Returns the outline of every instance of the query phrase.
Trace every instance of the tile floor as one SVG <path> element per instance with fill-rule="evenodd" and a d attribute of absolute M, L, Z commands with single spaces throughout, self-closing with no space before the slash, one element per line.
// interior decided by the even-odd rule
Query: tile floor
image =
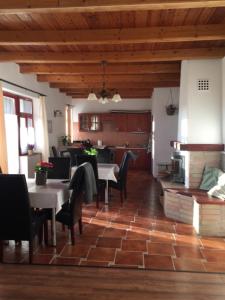
<path fill-rule="evenodd" d="M 192 226 L 185 224 L 176 222 L 165 217 L 161 206 L 159 202 L 159 190 L 157 182 L 146 172 L 130 172 L 128 180 L 128 198 L 122 207 L 120 206 L 119 195 L 118 191 L 113 191 L 109 206 L 104 206 L 102 202 L 100 209 L 96 209 L 95 204 L 83 207 L 83 220 L 84 228 L 82 236 L 78 234 L 78 229 L 76 226 L 76 245 L 73 246 L 68 243 L 68 232 L 63 232 L 59 223 L 57 234 L 57 247 L 36 246 L 34 254 L 34 263 L 43 264 L 49 264 L 115 267 L 127 267 L 153 269 L 210 272 L 225 272 L 225 239 L 221 238 L 215 238 L 201 237 L 196 235 Z M 16 246 L 13 241 L 6 245 L 5 244 L 4 257 L 5 262 L 11 262 L 28 263 L 28 244 L 24 241 L 21 246 Z"/>

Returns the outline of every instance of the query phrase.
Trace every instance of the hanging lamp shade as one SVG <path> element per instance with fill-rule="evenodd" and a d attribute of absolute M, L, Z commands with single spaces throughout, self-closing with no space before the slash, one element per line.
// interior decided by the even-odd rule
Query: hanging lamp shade
<path fill-rule="evenodd" d="M 96 94 L 94 92 L 90 92 L 87 99 L 89 101 L 97 101 L 98 100 Z"/>
<path fill-rule="evenodd" d="M 120 94 L 118 92 L 115 94 L 114 95 L 112 99 L 113 102 L 117 103 L 122 101 Z"/>

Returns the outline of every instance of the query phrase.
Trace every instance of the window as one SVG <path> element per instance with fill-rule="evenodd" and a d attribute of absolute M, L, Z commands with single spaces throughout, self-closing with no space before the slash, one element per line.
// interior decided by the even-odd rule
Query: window
<path fill-rule="evenodd" d="M 4 99 L 4 111 L 5 115 L 12 114 L 17 116 L 18 124 L 18 137 L 19 151 L 20 155 L 22 155 L 27 154 L 28 144 L 33 144 L 33 146 L 35 142 L 34 133 L 33 108 L 33 103 L 31 99 L 16 95 L 6 92 L 3 93 Z"/>

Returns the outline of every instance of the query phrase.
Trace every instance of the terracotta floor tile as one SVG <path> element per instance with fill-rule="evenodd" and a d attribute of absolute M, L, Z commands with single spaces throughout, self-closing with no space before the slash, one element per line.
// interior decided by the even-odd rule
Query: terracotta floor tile
<path fill-rule="evenodd" d="M 184 258 L 201 259 L 203 259 L 204 258 L 200 251 L 199 247 L 194 247 L 196 246 L 191 247 L 187 246 L 174 246 L 175 252 L 177 257 Z"/>
<path fill-rule="evenodd" d="M 175 227 L 174 225 L 166 224 L 160 224 L 156 223 L 153 228 L 154 230 L 159 231 L 163 233 L 165 232 L 166 233 L 175 233 L 176 231 L 175 232 Z"/>
<path fill-rule="evenodd" d="M 225 263 L 220 261 L 221 262 L 205 262 L 203 263 L 207 272 L 223 272 L 224 274 L 225 270 Z"/>
<path fill-rule="evenodd" d="M 173 261 L 175 266 L 175 270 L 182 271 L 192 271 L 205 272 L 205 270 L 203 262 L 199 259 L 192 259 L 174 258 Z"/>
<path fill-rule="evenodd" d="M 145 224 L 141 222 L 140 223 L 138 222 L 130 222 L 131 228 L 134 229 L 142 228 L 143 229 L 152 230 L 154 225 L 155 224 L 150 223 L 150 224 L 145 223 Z"/>
<path fill-rule="evenodd" d="M 76 245 L 80 244 L 94 246 L 96 245 L 98 238 L 99 237 L 93 236 L 85 236 L 81 235 L 78 237 L 76 237 L 75 243 Z"/>
<path fill-rule="evenodd" d="M 225 250 L 225 240 L 220 238 L 216 238 L 202 237 L 200 240 L 202 244 L 205 249 L 218 249 Z"/>
<path fill-rule="evenodd" d="M 89 266 L 102 267 L 106 267 L 110 264 L 109 263 L 107 260 L 106 262 L 102 261 L 96 261 L 82 260 L 80 264 L 80 265 L 85 266 Z"/>
<path fill-rule="evenodd" d="M 134 229 L 130 228 L 132 229 L 127 231 L 126 239 L 128 240 L 132 239 L 130 240 L 148 240 L 150 239 L 150 235 L 149 231 L 141 230 L 137 230 L 136 228 Z"/>
<path fill-rule="evenodd" d="M 130 265 L 128 266 L 134 265 L 139 266 L 143 266 L 143 256 L 142 252 L 123 251 L 117 251 L 116 253 L 115 264 L 122 265 Z"/>
<path fill-rule="evenodd" d="M 181 224 L 177 223 L 175 227 L 176 231 L 177 234 L 186 235 L 196 235 L 195 228 L 194 230 L 193 226 L 186 224 Z"/>
<path fill-rule="evenodd" d="M 103 234 L 105 227 L 103 226 L 99 226 L 94 224 L 90 224 L 85 226 L 83 232 L 83 236 L 92 236 L 97 237 Z"/>
<path fill-rule="evenodd" d="M 104 220 L 96 218 L 92 218 L 90 222 L 90 224 L 94 224 L 101 227 L 105 227 L 109 226 L 110 222 L 111 221 L 105 220 Z"/>
<path fill-rule="evenodd" d="M 209 249 L 202 249 L 201 251 L 203 255 L 204 258 L 209 262 L 225 262 L 225 250 Z"/>
<path fill-rule="evenodd" d="M 148 242 L 147 244 L 148 254 L 153 255 L 165 255 L 170 256 L 175 255 L 175 252 L 173 246 L 171 244 L 167 244 L 159 243 Z"/>
<path fill-rule="evenodd" d="M 61 256 L 66 257 L 82 257 L 82 258 L 86 257 L 89 251 L 90 247 L 89 245 L 85 245 L 79 244 L 77 245 L 67 245 L 64 249 L 61 254 Z"/>
<path fill-rule="evenodd" d="M 146 241 L 144 240 L 123 240 L 122 243 L 122 250 L 127 251 L 138 251 L 147 252 L 147 248 Z"/>
<path fill-rule="evenodd" d="M 48 254 L 44 255 L 46 254 L 41 255 L 37 254 L 38 255 L 34 255 L 33 258 L 33 264 L 49 264 L 53 257 L 52 255 L 46 255 Z"/>
<path fill-rule="evenodd" d="M 122 237 L 120 238 L 125 237 L 126 233 L 126 230 L 122 230 L 114 228 L 106 228 L 104 232 L 103 237 L 118 237 L 116 238 Z"/>
<path fill-rule="evenodd" d="M 89 253 L 87 258 L 88 260 L 97 261 L 104 261 L 102 262 L 109 261 L 114 261 L 115 257 L 116 249 L 111 248 L 95 247 L 97 248 L 92 248 Z"/>
<path fill-rule="evenodd" d="M 175 234 L 176 245 L 193 246 L 200 246 L 202 245 L 200 240 L 197 237 L 189 235 L 185 235 Z"/>
<path fill-rule="evenodd" d="M 174 268 L 173 264 L 172 259 L 170 256 L 152 255 L 144 255 L 144 264 L 145 268 L 152 269 L 169 270 L 174 270 Z"/>
<path fill-rule="evenodd" d="M 56 265 L 79 265 L 80 259 L 81 258 L 75 258 L 77 257 L 72 258 L 57 256 L 59 257 L 54 257 L 54 258 L 51 262 L 51 264 Z"/>
<path fill-rule="evenodd" d="M 174 235 L 170 233 L 163 232 L 154 230 L 155 231 L 150 231 L 150 240 L 153 242 L 157 242 L 162 243 L 171 244 L 175 243 Z"/>
<path fill-rule="evenodd" d="M 97 247 L 114 248 L 121 248 L 122 243 L 122 239 L 120 238 L 101 237 L 100 237 L 97 242 Z"/>
<path fill-rule="evenodd" d="M 120 229 L 126 230 L 130 229 L 130 224 L 128 221 L 127 224 L 123 224 L 127 222 L 123 222 L 121 223 L 112 221 L 110 225 L 111 228 Z"/>

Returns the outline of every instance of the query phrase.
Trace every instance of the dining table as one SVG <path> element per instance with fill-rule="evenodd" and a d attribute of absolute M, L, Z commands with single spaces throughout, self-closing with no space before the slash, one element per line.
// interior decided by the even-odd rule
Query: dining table
<path fill-rule="evenodd" d="M 98 175 L 99 179 L 104 180 L 106 181 L 105 194 L 105 202 L 106 206 L 109 202 L 109 198 L 108 194 L 109 183 L 108 185 L 109 180 L 116 182 L 117 182 L 117 179 L 115 173 L 119 172 L 119 167 L 117 164 L 107 163 L 99 163 L 97 164 L 98 170 Z M 71 170 L 71 176 L 73 175 L 76 170 L 78 166 L 73 166 Z"/>
<path fill-rule="evenodd" d="M 58 179 L 47 179 L 47 183 L 44 185 L 36 185 L 35 179 L 27 179 L 27 183 L 31 207 L 35 208 L 44 209 L 48 208 L 52 210 L 52 245 L 56 247 L 56 217 L 55 219 L 56 214 L 61 208 L 62 204 L 68 200 L 69 196 L 69 192 L 68 187 L 69 185 L 68 180 Z"/>

